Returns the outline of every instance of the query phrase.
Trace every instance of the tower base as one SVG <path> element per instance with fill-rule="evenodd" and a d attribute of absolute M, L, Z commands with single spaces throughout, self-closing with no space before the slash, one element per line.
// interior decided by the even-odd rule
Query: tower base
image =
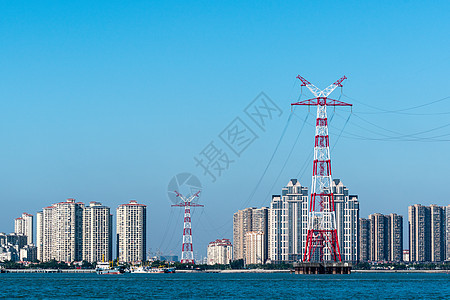
<path fill-rule="evenodd" d="M 351 274 L 351 270 L 352 266 L 351 263 L 341 262 L 299 262 L 294 264 L 294 270 L 295 274 Z"/>

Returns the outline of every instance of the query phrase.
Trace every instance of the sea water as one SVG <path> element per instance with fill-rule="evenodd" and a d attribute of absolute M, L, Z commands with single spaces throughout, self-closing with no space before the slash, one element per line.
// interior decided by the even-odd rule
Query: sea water
<path fill-rule="evenodd" d="M 295 299 L 361 299 L 365 298 L 416 299 L 450 299 L 450 274 L 422 273 L 353 273 L 349 275 L 302 275 L 274 273 L 231 273 L 186 273 L 164 274 L 135 274 L 113 275 L 81 274 L 17 274 L 0 274 L 0 297 L 7 298 L 17 297 L 32 298 L 128 298 L 132 299 L 147 298 L 170 298 L 174 299 L 223 298 L 233 299 L 238 298 Z"/>

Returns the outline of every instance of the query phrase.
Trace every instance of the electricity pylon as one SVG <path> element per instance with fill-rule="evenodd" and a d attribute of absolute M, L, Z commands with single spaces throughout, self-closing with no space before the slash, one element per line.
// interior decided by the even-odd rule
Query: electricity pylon
<path fill-rule="evenodd" d="M 337 87 L 342 87 L 342 82 L 346 79 L 345 75 L 322 91 L 298 74 L 297 78 L 302 82 L 302 86 L 306 86 L 316 98 L 293 103 L 290 105 L 296 105 L 317 106 L 317 114 L 315 132 L 315 139 L 312 182 L 310 198 L 308 203 L 307 226 L 307 237 L 305 251 L 303 257 L 303 261 L 322 261 L 326 260 L 341 261 L 341 258 L 337 230 L 334 201 L 332 187 L 331 162 L 329 143 L 328 124 L 326 106 L 351 106 L 353 105 L 341 101 L 327 98 Z"/>
<path fill-rule="evenodd" d="M 191 216 L 190 207 L 203 207 L 203 205 L 192 203 L 192 201 L 195 197 L 199 197 L 200 190 L 193 195 L 188 198 L 186 198 L 181 194 L 175 191 L 177 197 L 181 198 L 181 202 L 171 206 L 185 207 L 184 219 L 183 234 L 183 241 L 182 248 L 181 263 L 187 263 L 194 264 L 193 245 L 192 235 Z"/>

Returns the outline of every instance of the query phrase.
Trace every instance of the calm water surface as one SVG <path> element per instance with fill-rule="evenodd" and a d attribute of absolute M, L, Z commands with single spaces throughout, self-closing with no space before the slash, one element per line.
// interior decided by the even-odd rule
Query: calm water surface
<path fill-rule="evenodd" d="M 101 276 L 94 274 L 0 274 L 0 297 L 5 298 L 19 297 L 30 298 L 128 298 L 132 299 L 145 298 L 174 298 L 178 299 L 193 298 L 264 298 L 277 299 L 281 298 L 294 299 L 316 298 L 321 299 L 342 298 L 347 299 L 354 298 L 359 299 L 363 298 L 432 299 L 450 299 L 450 274 L 400 273 L 356 273 L 349 275 L 305 275 L 283 274 L 185 274 L 128 274 L 116 276 Z"/>

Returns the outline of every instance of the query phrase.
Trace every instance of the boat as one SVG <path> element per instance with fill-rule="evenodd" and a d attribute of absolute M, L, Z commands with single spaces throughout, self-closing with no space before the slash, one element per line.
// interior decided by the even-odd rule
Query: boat
<path fill-rule="evenodd" d="M 139 267 L 134 269 L 132 269 L 131 273 L 142 274 L 149 274 L 168 273 L 175 273 L 175 269 L 171 268 L 155 268 L 143 266 Z"/>
<path fill-rule="evenodd" d="M 118 266 L 112 267 L 109 262 L 98 262 L 97 265 L 96 269 L 96 273 L 100 275 L 119 275 L 124 273 L 124 269 L 122 267 Z"/>

